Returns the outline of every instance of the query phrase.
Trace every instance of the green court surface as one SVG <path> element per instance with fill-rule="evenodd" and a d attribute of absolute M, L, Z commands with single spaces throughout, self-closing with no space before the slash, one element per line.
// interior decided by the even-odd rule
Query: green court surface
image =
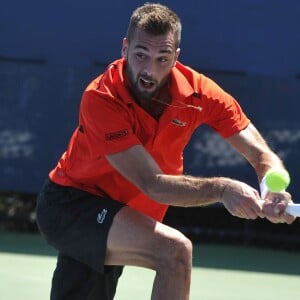
<path fill-rule="evenodd" d="M 300 299 L 300 253 L 286 252 L 282 251 L 252 248 L 243 246 L 196 244 L 194 248 L 194 265 L 192 277 L 191 298 L 193 300 L 274 300 L 287 300 Z M 0 232 L 0 300 L 40 300 L 49 299 L 50 282 L 56 259 L 56 252 L 45 243 L 38 234 L 26 234 L 7 232 Z M 119 282 L 116 300 L 145 300 L 150 299 L 151 287 L 155 272 L 141 268 L 127 267 Z"/>

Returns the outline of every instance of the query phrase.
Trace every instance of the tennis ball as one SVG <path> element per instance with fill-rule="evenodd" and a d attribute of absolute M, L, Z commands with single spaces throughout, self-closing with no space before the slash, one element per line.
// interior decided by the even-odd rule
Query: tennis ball
<path fill-rule="evenodd" d="M 270 192 L 280 192 L 286 189 L 288 186 L 290 182 L 290 178 L 289 174 L 286 170 L 282 169 L 271 169 L 266 173 L 265 178 L 265 182 L 267 187 Z"/>

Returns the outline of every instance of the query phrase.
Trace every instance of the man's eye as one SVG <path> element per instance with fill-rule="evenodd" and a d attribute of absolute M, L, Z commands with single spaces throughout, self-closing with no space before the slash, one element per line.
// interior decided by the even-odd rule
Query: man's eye
<path fill-rule="evenodd" d="M 169 60 L 167 58 L 163 57 L 158 59 L 160 60 L 158 61 L 163 62 L 167 62 Z"/>
<path fill-rule="evenodd" d="M 136 54 L 137 58 L 141 59 L 145 59 L 146 56 L 144 55 L 145 54 L 140 53 Z"/>

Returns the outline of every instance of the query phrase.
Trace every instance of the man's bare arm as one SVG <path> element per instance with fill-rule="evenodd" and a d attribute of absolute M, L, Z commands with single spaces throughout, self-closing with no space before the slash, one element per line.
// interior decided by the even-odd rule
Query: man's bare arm
<path fill-rule="evenodd" d="M 177 175 L 168 175 L 164 174 L 157 164 L 143 146 L 138 145 L 121 152 L 107 156 L 108 160 L 117 171 L 130 181 L 151 198 L 161 203 L 176 206 L 199 206 L 219 202 L 223 202 L 225 206 L 233 215 L 248 218 L 256 218 L 261 208 L 259 201 L 259 196 L 256 190 L 246 184 L 239 181 L 223 177 L 201 178 L 191 176 Z"/>
<path fill-rule="evenodd" d="M 251 123 L 247 128 L 227 139 L 228 142 L 242 155 L 248 160 L 255 170 L 259 181 L 261 181 L 266 172 L 271 168 L 284 168 L 283 161 L 272 151 L 256 128 Z M 290 202 L 292 202 L 290 193 L 285 192 L 273 194 L 269 192 L 263 206 L 264 215 L 271 221 L 275 223 L 281 222 L 288 223 L 292 223 L 295 219 L 295 218 L 285 213 L 286 206 Z"/>
<path fill-rule="evenodd" d="M 245 157 L 255 170 L 259 181 L 262 179 L 267 170 L 273 167 L 279 167 L 284 168 L 283 164 L 281 160 L 270 148 L 264 139 L 254 126 L 253 124 L 249 124 L 247 128 L 243 130 L 229 138 L 227 140 L 239 153 Z"/>

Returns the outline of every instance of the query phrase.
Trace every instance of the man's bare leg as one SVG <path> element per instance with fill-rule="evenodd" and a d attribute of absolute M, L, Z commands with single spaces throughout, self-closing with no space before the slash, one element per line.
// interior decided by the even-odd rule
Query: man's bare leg
<path fill-rule="evenodd" d="M 152 269 L 156 271 L 156 275 L 153 285 L 152 295 L 151 300 L 189 300 L 192 263 L 192 246 L 191 241 L 178 231 L 137 212 L 129 207 L 123 207 L 115 217 L 108 236 L 107 249 L 105 264 L 110 265 L 127 265 L 138 266 Z"/>

